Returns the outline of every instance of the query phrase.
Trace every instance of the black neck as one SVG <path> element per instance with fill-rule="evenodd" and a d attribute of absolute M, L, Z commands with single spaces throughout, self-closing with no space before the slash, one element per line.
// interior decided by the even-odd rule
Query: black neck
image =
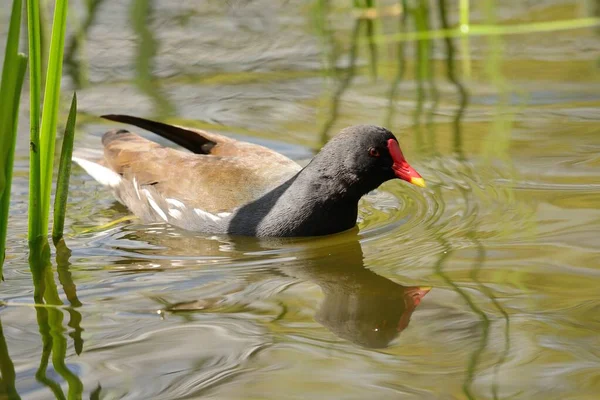
<path fill-rule="evenodd" d="M 319 165 L 313 162 L 289 180 L 257 200 L 241 208 L 233 218 L 228 229 L 228 233 L 240 235 L 261 236 L 316 236 L 336 233 L 355 227 L 358 210 L 358 201 L 364 193 L 354 176 L 338 171 L 320 170 Z"/>

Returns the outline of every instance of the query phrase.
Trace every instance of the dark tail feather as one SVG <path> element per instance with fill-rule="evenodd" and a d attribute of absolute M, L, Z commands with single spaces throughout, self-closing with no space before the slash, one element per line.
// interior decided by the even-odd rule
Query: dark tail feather
<path fill-rule="evenodd" d="M 209 154 L 211 150 L 216 144 L 215 142 L 210 140 L 191 130 L 186 129 L 150 120 L 132 116 L 124 115 L 109 114 L 100 117 L 113 121 L 129 124 L 136 126 L 154 133 L 181 146 L 194 153 L 199 154 Z"/>

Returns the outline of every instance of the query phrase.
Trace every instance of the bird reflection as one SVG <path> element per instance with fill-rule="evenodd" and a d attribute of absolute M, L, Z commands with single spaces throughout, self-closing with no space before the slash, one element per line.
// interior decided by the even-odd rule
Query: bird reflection
<path fill-rule="evenodd" d="M 181 236 L 156 234 L 148 237 L 145 230 L 126 235 L 130 239 L 161 247 L 160 254 L 175 258 L 182 254 L 222 256 L 231 251 L 245 256 L 280 253 L 287 260 L 273 266 L 268 270 L 266 279 L 281 275 L 313 283 L 320 287 L 324 296 L 314 316 L 315 320 L 339 337 L 364 347 L 373 348 L 384 348 L 408 326 L 412 314 L 430 289 L 430 287 L 404 286 L 377 274 L 365 267 L 362 248 L 355 231 L 325 238 L 313 239 L 269 239 L 218 237 L 205 238 L 189 236 L 182 232 Z M 165 304 L 164 311 L 172 313 L 196 311 L 209 312 L 218 309 L 219 298 L 205 299 L 192 299 L 174 304 Z M 153 264 L 174 262 L 167 259 L 159 260 L 153 259 Z M 255 281 L 263 270 L 246 279 Z"/>
<path fill-rule="evenodd" d="M 339 337 L 350 341 L 361 346 L 372 348 L 384 348 L 408 326 L 412 313 L 431 288 L 425 287 L 403 286 L 373 272 L 365 267 L 360 242 L 356 239 L 336 246 L 322 248 L 326 253 L 310 255 L 296 265 L 279 267 L 287 275 L 304 279 L 318 285 L 323 292 L 324 297 L 315 315 L 315 320 Z"/>

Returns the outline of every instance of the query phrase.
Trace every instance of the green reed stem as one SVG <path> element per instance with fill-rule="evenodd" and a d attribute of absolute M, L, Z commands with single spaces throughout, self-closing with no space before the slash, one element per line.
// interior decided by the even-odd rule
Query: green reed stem
<path fill-rule="evenodd" d="M 4 181 L 5 181 L 4 189 L 0 197 L 0 279 L 3 279 L 2 268 L 5 255 L 5 246 L 7 234 L 8 220 L 12 179 L 18 122 L 21 91 L 27 66 L 27 57 L 23 54 L 18 54 L 16 61 L 15 72 L 13 89 L 14 89 L 12 100 L 12 113 L 6 114 L 8 121 L 12 123 L 11 131 L 6 131 L 7 136 L 11 136 L 12 141 L 9 145 L 4 162 L 3 172 L 5 175 Z"/>
<path fill-rule="evenodd" d="M 29 199 L 28 212 L 29 226 L 28 237 L 29 241 L 44 234 L 45 230 L 41 224 L 41 219 L 39 215 L 40 209 L 40 163 L 39 142 L 41 107 L 42 69 L 41 26 L 40 5 L 38 0 L 27 0 L 28 32 L 30 66 L 29 64 L 30 76 L 30 157 L 29 180 Z"/>
<path fill-rule="evenodd" d="M 49 0 L 39 0 L 40 13 L 39 15 L 40 29 L 41 49 L 42 71 L 44 71 L 47 69 L 49 50 L 49 43 L 51 36 L 51 18 Z M 42 86 L 43 88 L 45 83 L 43 80 L 46 78 L 42 74 Z"/>
<path fill-rule="evenodd" d="M 52 181 L 56 132 L 59 107 L 60 89 L 61 80 L 68 5 L 68 0 L 57 0 L 55 6 L 47 73 L 40 133 L 40 172 L 41 180 L 40 217 L 42 229 L 47 229 L 48 223 Z"/>
<path fill-rule="evenodd" d="M 20 100 L 21 90 L 27 63 L 27 59 L 25 55 L 18 53 L 22 0 L 14 0 L 12 7 L 0 85 L 0 278 L 3 278 L 2 271 L 5 255 L 5 247 L 7 232 L 12 176 Z"/>
<path fill-rule="evenodd" d="M 62 144 L 59 169 L 56 188 L 54 207 L 54 221 L 52 233 L 52 238 L 56 244 L 63 235 L 65 217 L 71 169 L 74 135 L 76 118 L 77 102 L 76 92 L 74 93 L 71 104 Z"/>
<path fill-rule="evenodd" d="M 1 197 L 7 188 L 6 179 L 7 165 L 5 164 L 13 142 L 14 142 L 13 121 L 12 117 L 14 113 L 14 109 L 15 103 L 13 98 L 18 72 L 19 57 L 18 52 L 20 29 L 20 23 L 22 3 L 21 0 L 14 0 L 11 15 L 5 51 L 5 55 L 0 83 L 0 160 L 1 164 L 0 175 L 0 195 Z"/>

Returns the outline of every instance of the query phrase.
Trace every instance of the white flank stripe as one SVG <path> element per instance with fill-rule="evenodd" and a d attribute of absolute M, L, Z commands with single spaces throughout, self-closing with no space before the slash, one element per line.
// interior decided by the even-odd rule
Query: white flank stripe
<path fill-rule="evenodd" d="M 182 213 L 180 210 L 172 208 L 170 208 L 169 207 L 168 212 L 173 218 L 178 219 L 182 219 Z"/>
<path fill-rule="evenodd" d="M 150 193 L 147 189 L 143 189 L 144 194 L 145 194 L 150 205 L 155 211 L 164 221 L 168 222 L 168 218 L 164 211 L 160 208 Z"/>
<path fill-rule="evenodd" d="M 139 192 L 138 187 L 137 181 L 135 175 L 133 178 L 133 186 L 137 196 L 140 201 L 141 199 L 141 197 Z"/>
<path fill-rule="evenodd" d="M 215 222 L 219 221 L 221 219 L 217 216 L 213 215 L 213 214 L 197 208 L 195 208 L 194 211 L 198 216 L 203 218 L 207 218 Z"/>
<path fill-rule="evenodd" d="M 169 203 L 169 204 L 182 209 L 186 208 L 184 204 L 180 201 L 175 199 L 169 198 L 165 198 L 166 202 Z"/>

